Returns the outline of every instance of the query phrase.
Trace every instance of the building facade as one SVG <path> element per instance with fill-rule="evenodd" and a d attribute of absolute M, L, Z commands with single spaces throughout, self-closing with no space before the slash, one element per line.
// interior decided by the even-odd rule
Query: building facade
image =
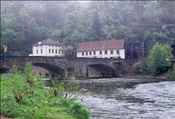
<path fill-rule="evenodd" d="M 145 43 L 143 42 L 128 42 L 126 43 L 125 44 L 125 58 L 128 59 L 136 59 L 140 58 L 145 57 Z"/>
<path fill-rule="evenodd" d="M 62 44 L 58 41 L 56 41 L 52 39 L 48 38 L 49 39 L 46 39 L 37 43 L 32 46 L 32 54 L 29 54 L 29 56 L 56 56 L 60 57 L 64 56 L 64 48 L 63 44 Z"/>
<path fill-rule="evenodd" d="M 77 57 L 95 58 L 118 58 L 125 59 L 125 52 L 124 45 L 124 41 L 123 39 L 121 40 L 109 40 L 101 41 L 89 42 L 79 43 L 77 49 Z"/>

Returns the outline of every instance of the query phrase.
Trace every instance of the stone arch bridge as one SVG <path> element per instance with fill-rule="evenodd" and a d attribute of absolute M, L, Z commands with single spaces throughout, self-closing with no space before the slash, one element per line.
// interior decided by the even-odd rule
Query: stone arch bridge
<path fill-rule="evenodd" d="M 38 66 L 43 68 L 47 70 L 52 74 L 63 74 L 65 70 L 68 71 L 69 76 L 70 75 L 74 75 L 76 77 L 118 77 L 118 75 L 120 71 L 122 68 L 122 60 L 118 59 L 91 58 L 74 58 L 56 57 L 51 57 L 33 56 L 32 57 L 26 56 L 8 56 L 6 62 L 7 67 L 11 68 L 14 65 L 18 65 L 16 66 L 22 67 L 24 66 L 26 62 L 31 62 L 34 66 Z M 3 60 L 1 60 L 1 64 L 3 65 Z"/>

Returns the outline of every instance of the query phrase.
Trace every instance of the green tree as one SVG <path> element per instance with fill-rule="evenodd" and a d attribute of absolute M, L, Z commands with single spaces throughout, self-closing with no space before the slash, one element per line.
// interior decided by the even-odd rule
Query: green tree
<path fill-rule="evenodd" d="M 150 56 L 148 58 L 148 67 L 151 73 L 155 75 L 157 75 L 166 71 L 168 71 L 166 70 L 170 67 L 171 63 L 169 60 L 173 57 L 172 52 L 171 54 L 171 49 L 169 45 L 165 44 L 164 45 L 156 43 L 150 51 Z"/>

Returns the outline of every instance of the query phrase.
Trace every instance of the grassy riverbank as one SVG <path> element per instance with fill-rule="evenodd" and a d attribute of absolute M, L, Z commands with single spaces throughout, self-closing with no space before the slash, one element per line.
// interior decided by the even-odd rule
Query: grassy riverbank
<path fill-rule="evenodd" d="M 30 82 L 26 82 L 25 76 L 23 75 L 5 74 L 7 75 L 1 75 L 0 84 L 1 82 L 1 116 L 10 118 L 21 119 L 73 119 L 88 119 L 89 117 L 89 113 L 85 108 L 80 105 L 69 99 L 61 98 L 57 96 L 53 96 L 53 93 L 49 90 L 45 88 L 42 82 L 43 81 L 39 81 L 33 80 L 31 86 Z"/>

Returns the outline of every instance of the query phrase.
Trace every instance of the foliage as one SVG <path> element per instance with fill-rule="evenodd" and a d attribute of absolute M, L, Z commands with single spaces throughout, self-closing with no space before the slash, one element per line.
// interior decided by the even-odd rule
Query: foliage
<path fill-rule="evenodd" d="M 175 65 L 174 65 L 172 70 L 169 70 L 168 73 L 168 78 L 174 80 L 175 80 Z"/>
<path fill-rule="evenodd" d="M 174 35 L 163 34 L 157 33 L 153 29 L 161 29 L 161 25 L 165 23 L 170 24 L 175 23 L 174 19 L 175 19 L 175 1 L 158 1 L 160 2 L 152 1 L 94 1 L 86 2 L 76 1 L 72 2 L 68 1 L 24 1 L 20 2 L 16 1 L 1 1 L 1 39 L 2 41 L 1 45 L 8 45 L 8 55 L 27 55 L 31 53 L 31 46 L 37 42 L 45 39 L 50 37 L 63 43 L 67 46 L 73 46 L 73 52 L 71 49 L 71 56 L 75 56 L 76 50 L 78 43 L 86 41 L 93 41 L 113 39 L 126 39 L 126 41 L 140 41 L 144 40 L 149 43 L 146 53 L 151 48 L 150 44 L 154 44 L 156 42 L 164 42 L 171 38 L 174 38 Z"/>
<path fill-rule="evenodd" d="M 27 63 L 24 68 L 25 70 L 23 75 L 17 73 L 13 74 L 7 74 L 1 75 L 1 80 L 0 78 L 1 86 L 1 99 L 0 97 L 1 103 L 1 116 L 9 117 L 10 118 L 14 118 L 19 119 L 17 118 L 34 119 L 49 119 L 53 118 L 58 119 L 56 118 L 63 119 L 74 119 L 78 117 L 81 117 L 78 119 L 88 119 L 89 117 L 88 113 L 82 106 L 77 110 L 76 108 L 72 108 L 72 111 L 69 111 L 71 106 L 77 105 L 79 105 L 70 100 L 57 97 L 53 98 L 52 93 L 51 95 L 50 90 L 46 89 L 43 84 L 43 81 L 39 80 L 38 81 L 39 77 L 33 74 L 33 78 L 35 78 L 38 80 L 33 80 L 33 85 L 30 85 L 27 81 L 26 77 L 30 76 L 31 72 L 29 69 L 31 68 L 31 63 Z M 75 116 L 73 112 L 80 112 L 76 114 Z"/>
<path fill-rule="evenodd" d="M 12 75 L 16 75 L 20 74 L 19 67 L 18 67 L 15 65 L 13 65 L 10 71 L 10 73 L 14 74 Z"/>
<path fill-rule="evenodd" d="M 74 105 L 69 106 L 68 112 L 74 115 L 74 117 L 76 117 L 78 119 L 88 119 L 89 117 L 89 113 L 86 109 L 85 111 L 85 108 L 78 104 L 74 104 Z"/>
<path fill-rule="evenodd" d="M 64 98 L 74 99 L 77 97 L 75 96 L 71 96 L 74 95 L 76 93 L 79 87 L 79 84 L 77 80 L 75 79 L 70 79 L 70 77 L 69 77 L 67 72 L 65 71 L 63 76 L 59 76 L 57 80 L 57 76 L 55 79 L 51 79 L 52 85 L 52 93 L 54 97 L 59 96 L 57 97 Z"/>
<path fill-rule="evenodd" d="M 171 47 L 169 45 L 165 44 L 164 45 L 156 43 L 150 51 L 150 56 L 148 58 L 148 67 L 151 73 L 155 75 L 157 75 L 166 71 L 168 71 L 166 70 L 170 67 L 171 63 L 169 60 L 172 58 L 171 49 Z"/>
<path fill-rule="evenodd" d="M 133 69 L 134 69 L 136 73 L 141 73 L 142 67 L 142 63 L 140 61 L 133 64 Z"/>
<path fill-rule="evenodd" d="M 73 47 L 69 45 L 70 46 L 68 46 L 64 49 L 65 51 L 65 57 L 71 57 L 75 54 L 74 51 Z"/>

